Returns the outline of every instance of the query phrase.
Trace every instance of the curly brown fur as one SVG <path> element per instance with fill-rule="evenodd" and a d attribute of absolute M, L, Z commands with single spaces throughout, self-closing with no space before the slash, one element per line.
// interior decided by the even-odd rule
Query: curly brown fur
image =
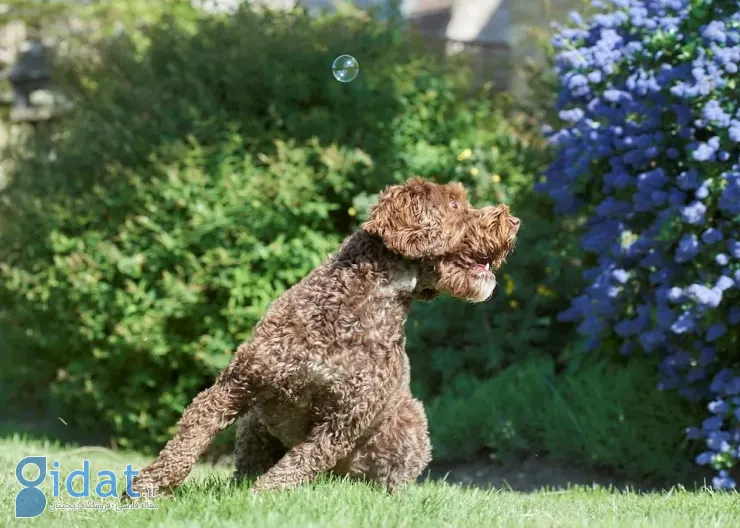
<path fill-rule="evenodd" d="M 503 206 L 475 209 L 468 203 L 464 188 L 458 184 L 439 185 L 416 178 L 384 190 L 362 229 L 345 239 L 338 252 L 278 298 L 255 328 L 251 339 L 238 347 L 233 359 L 211 387 L 197 396 L 184 412 L 178 431 L 155 460 L 134 480 L 134 490 L 142 491 L 149 487 L 168 489 L 181 484 L 216 434 L 242 416 L 237 433 L 235 478 L 255 477 L 254 491 L 294 487 L 328 471 L 380 483 L 392 491 L 414 480 L 430 462 L 431 452 L 423 406 L 411 396 L 409 382 L 410 367 L 405 350 L 404 324 L 413 298 L 429 300 L 442 291 L 475 303 L 489 298 L 496 284 L 494 271 L 512 249 L 520 222 Z"/>

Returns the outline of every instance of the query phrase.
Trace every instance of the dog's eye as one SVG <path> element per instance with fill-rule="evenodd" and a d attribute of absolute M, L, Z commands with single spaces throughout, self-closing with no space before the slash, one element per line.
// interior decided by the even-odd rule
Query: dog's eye
<path fill-rule="evenodd" d="M 458 209 L 459 207 L 458 201 L 454 200 L 453 199 L 450 203 L 450 207 L 454 209 Z"/>

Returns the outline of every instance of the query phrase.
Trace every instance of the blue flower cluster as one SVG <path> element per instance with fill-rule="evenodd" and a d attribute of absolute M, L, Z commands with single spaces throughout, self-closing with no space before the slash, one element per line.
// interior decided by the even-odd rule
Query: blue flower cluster
<path fill-rule="evenodd" d="M 689 437 L 705 441 L 707 449 L 695 462 L 711 465 L 719 471 L 713 482 L 718 489 L 737 486 L 727 471 L 740 460 L 740 176 L 740 3 L 736 0 L 598 0 L 592 3 L 600 10 L 587 21 L 573 14 L 571 26 L 560 29 L 554 40 L 557 72 L 561 83 L 557 103 L 561 125 L 548 132 L 557 154 L 539 188 L 554 199 L 558 213 L 587 215 L 582 249 L 593 255 L 594 266 L 584 272 L 588 286 L 560 318 L 579 322 L 578 331 L 587 337 L 590 349 L 598 348 L 606 337 L 619 337 L 623 354 L 638 350 L 661 355 L 661 389 L 674 389 L 696 402 L 708 403 L 709 416 L 701 426 L 687 431 Z"/>

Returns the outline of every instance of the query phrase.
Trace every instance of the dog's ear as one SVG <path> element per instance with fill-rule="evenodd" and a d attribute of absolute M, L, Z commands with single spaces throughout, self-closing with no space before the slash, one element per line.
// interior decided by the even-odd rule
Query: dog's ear
<path fill-rule="evenodd" d="M 380 193 L 378 202 L 371 210 L 368 218 L 362 227 L 367 233 L 380 237 L 388 249 L 412 259 L 424 258 L 443 254 L 447 249 L 448 242 L 444 235 L 438 201 L 440 197 L 435 185 L 414 177 L 405 184 L 390 186 Z"/>

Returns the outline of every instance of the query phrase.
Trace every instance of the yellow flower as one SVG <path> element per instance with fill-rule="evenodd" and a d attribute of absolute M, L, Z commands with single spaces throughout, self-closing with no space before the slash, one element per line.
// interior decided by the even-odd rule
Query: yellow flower
<path fill-rule="evenodd" d="M 493 176 L 492 174 L 491 180 L 495 183 L 499 183 L 501 182 L 501 178 L 500 175 L 496 174 L 494 174 Z"/>
<path fill-rule="evenodd" d="M 474 167 L 470 169 L 470 174 L 473 176 L 477 176 L 479 173 L 479 169 Z"/>
<path fill-rule="evenodd" d="M 458 154 L 457 159 L 458 161 L 462 161 L 471 157 L 472 153 L 471 149 L 467 148 Z"/>
<path fill-rule="evenodd" d="M 541 284 L 537 286 L 536 290 L 538 295 L 541 295 L 547 297 L 552 297 L 556 295 L 554 291 L 545 286 Z"/>
<path fill-rule="evenodd" d="M 513 300 L 510 300 L 509 304 L 511 308 L 516 308 L 518 306 L 518 302 L 516 300 L 512 299 Z"/>
<path fill-rule="evenodd" d="M 621 244 L 622 248 L 628 248 L 639 238 L 637 234 L 633 233 L 630 231 L 623 231 L 621 234 Z"/>
<path fill-rule="evenodd" d="M 352 217 L 356 216 L 357 215 L 357 211 L 354 207 L 350 207 L 348 210 L 348 214 Z"/>
<path fill-rule="evenodd" d="M 515 286 L 514 282 L 508 274 L 505 274 L 504 277 L 506 283 L 505 288 L 505 292 L 507 296 L 512 294 L 515 288 Z"/>

